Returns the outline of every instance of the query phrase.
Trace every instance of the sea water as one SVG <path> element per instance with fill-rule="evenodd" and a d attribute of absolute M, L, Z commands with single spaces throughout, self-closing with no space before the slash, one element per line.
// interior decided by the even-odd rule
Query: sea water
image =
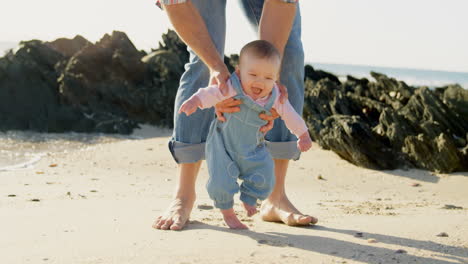
<path fill-rule="evenodd" d="M 371 71 L 382 73 L 390 77 L 403 81 L 409 85 L 414 86 L 427 86 L 431 88 L 439 87 L 451 84 L 460 84 L 464 89 L 468 89 L 468 73 L 464 72 L 454 72 L 444 71 L 426 70 L 418 69 L 400 68 L 356 65 L 322 63 L 308 63 L 317 70 L 323 70 L 335 74 L 342 80 L 346 79 L 347 74 L 358 78 L 367 78 L 371 81 L 375 81 L 370 74 Z"/>
<path fill-rule="evenodd" d="M 42 158 L 50 153 L 57 153 L 61 152 L 66 153 L 73 150 L 85 149 L 94 147 L 100 144 L 104 144 L 122 140 L 129 139 L 129 136 L 109 135 L 93 133 L 88 134 L 80 133 L 43 133 L 28 131 L 8 131 L 6 132 L 0 132 L 0 171 L 10 171 L 30 168 Z"/>

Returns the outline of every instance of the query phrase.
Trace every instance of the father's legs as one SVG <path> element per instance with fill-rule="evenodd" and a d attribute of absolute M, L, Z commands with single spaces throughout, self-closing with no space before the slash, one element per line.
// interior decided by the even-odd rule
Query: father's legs
<path fill-rule="evenodd" d="M 181 230 L 188 220 L 195 200 L 195 184 L 197 175 L 204 155 L 205 143 L 210 123 L 214 117 L 214 112 L 212 109 L 202 110 L 198 110 L 188 118 L 185 114 L 178 115 L 178 110 L 182 103 L 189 98 L 200 88 L 208 85 L 210 75 L 209 70 L 196 54 L 189 47 L 190 57 L 190 62 L 185 65 L 186 70 L 182 76 L 176 98 L 175 104 L 174 129 L 173 136 L 169 144 L 170 151 L 179 166 L 177 173 L 179 176 L 173 201 L 162 215 L 157 218 L 153 225 L 154 228 L 162 229 Z M 219 56 L 223 56 L 224 52 L 225 36 L 225 12 L 226 0 L 191 0 L 204 20 L 213 42 L 217 49 Z"/>
<path fill-rule="evenodd" d="M 289 200 L 285 191 L 285 179 L 290 158 L 296 160 L 299 156 L 299 152 L 296 146 L 296 138 L 289 131 L 282 120 L 276 118 L 274 128 L 267 135 L 268 144 L 271 153 L 275 161 L 275 173 L 276 183 L 272 193 L 262 204 L 261 213 L 262 218 L 266 221 L 280 221 L 290 225 L 302 225 L 315 224 L 318 220 L 313 217 L 301 214 L 293 205 Z M 290 35 L 284 51 L 281 75 L 281 81 L 288 89 L 289 100 L 297 112 L 302 114 L 302 110 L 304 101 L 304 56 L 301 38 L 301 21 L 299 3 Z M 259 23 L 264 1 L 262 0 L 243 0 L 244 10 L 249 20 L 254 27 L 258 29 Z"/>

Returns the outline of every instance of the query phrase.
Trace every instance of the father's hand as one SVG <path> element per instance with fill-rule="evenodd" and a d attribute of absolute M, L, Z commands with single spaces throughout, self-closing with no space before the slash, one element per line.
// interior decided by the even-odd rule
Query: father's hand
<path fill-rule="evenodd" d="M 228 89 L 227 82 L 230 76 L 230 74 L 225 64 L 222 65 L 211 70 L 211 78 L 210 85 L 218 85 L 220 91 L 223 95 L 227 95 Z M 224 117 L 223 113 L 231 113 L 240 111 L 240 107 L 237 106 L 243 103 L 239 100 L 236 100 L 232 98 L 229 98 L 215 105 L 215 110 L 217 117 L 221 122 L 225 122 L 226 118 Z"/>
<path fill-rule="evenodd" d="M 219 88 L 223 96 L 227 95 L 228 91 L 227 82 L 230 76 L 230 74 L 225 64 L 222 64 L 221 66 L 214 68 L 210 70 L 210 85 L 218 85 Z"/>
<path fill-rule="evenodd" d="M 239 112 L 241 108 L 237 106 L 243 103 L 242 102 L 241 100 L 237 100 L 231 97 L 223 101 L 222 101 L 215 105 L 215 110 L 217 117 L 219 121 L 223 122 L 227 121 L 223 114 L 224 113 L 230 113 Z"/>
<path fill-rule="evenodd" d="M 272 129 L 274 124 L 274 120 L 279 117 L 279 115 L 275 109 L 273 108 L 272 107 L 270 111 L 272 115 L 268 115 L 264 113 L 260 114 L 259 117 L 264 120 L 268 121 L 268 123 L 260 128 L 260 131 L 264 133 L 265 134 Z"/>

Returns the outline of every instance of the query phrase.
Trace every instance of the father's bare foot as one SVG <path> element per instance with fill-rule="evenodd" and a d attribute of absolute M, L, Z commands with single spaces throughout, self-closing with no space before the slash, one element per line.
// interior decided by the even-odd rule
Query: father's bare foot
<path fill-rule="evenodd" d="M 250 217 L 256 214 L 257 212 L 257 208 L 254 206 L 248 204 L 244 202 L 243 201 L 243 206 L 247 212 L 247 215 Z"/>
<path fill-rule="evenodd" d="M 264 221 L 275 222 L 282 222 L 288 225 L 293 226 L 298 226 L 314 224 L 318 223 L 318 219 L 314 217 L 300 213 L 292 204 L 286 196 L 283 196 L 283 199 L 273 200 L 268 199 L 263 202 L 260 209 L 260 215 Z"/>
<path fill-rule="evenodd" d="M 236 215 L 232 207 L 231 209 L 222 210 L 220 210 L 222 214 L 226 224 L 232 229 L 248 229 L 248 227 L 239 220 Z"/>
<path fill-rule="evenodd" d="M 162 215 L 157 218 L 153 225 L 153 228 L 166 230 L 170 229 L 171 230 L 180 230 L 188 223 L 190 215 L 195 199 L 195 197 L 190 199 L 181 199 L 177 198 L 173 200 L 173 201 Z"/>

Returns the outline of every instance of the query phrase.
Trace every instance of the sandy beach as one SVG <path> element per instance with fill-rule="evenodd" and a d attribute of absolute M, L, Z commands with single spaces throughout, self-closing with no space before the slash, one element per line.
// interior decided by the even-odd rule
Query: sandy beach
<path fill-rule="evenodd" d="M 263 222 L 257 215 L 249 219 L 242 210 L 237 195 L 235 208 L 242 220 L 249 225 L 250 230 L 234 231 L 226 227 L 219 212 L 214 209 L 205 189 L 208 174 L 204 163 L 197 182 L 197 201 L 193 209 L 190 224 L 181 232 L 155 230 L 151 226 L 154 220 L 170 203 L 176 180 L 176 165 L 169 153 L 167 143 L 170 135 L 168 130 L 153 129 L 136 132 L 142 139 L 131 139 L 99 144 L 92 147 L 47 155 L 31 168 L 0 172 L 0 263 L 10 264 L 25 263 L 259 263 L 468 263 L 468 173 L 438 174 L 416 169 L 387 171 L 377 171 L 357 167 L 341 159 L 333 152 L 322 150 L 316 145 L 298 161 L 291 163 L 287 179 L 287 190 L 290 198 L 300 210 L 320 218 L 318 225 L 306 227 L 289 227 L 282 224 Z"/>

